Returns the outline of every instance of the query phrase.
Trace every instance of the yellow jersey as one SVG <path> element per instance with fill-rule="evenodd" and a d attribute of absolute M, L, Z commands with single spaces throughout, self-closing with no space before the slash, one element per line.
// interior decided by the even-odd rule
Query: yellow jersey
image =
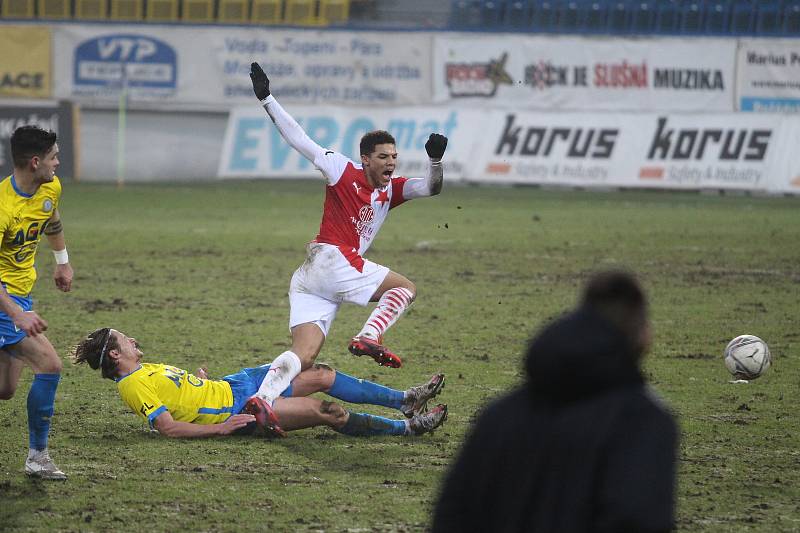
<path fill-rule="evenodd" d="M 58 206 L 62 189 L 59 179 L 55 176 L 52 182 L 41 185 L 34 194 L 28 195 L 19 190 L 12 174 L 0 183 L 0 233 L 2 240 L 0 244 L 0 277 L 9 295 L 28 296 L 32 289 L 37 277 L 34 265 L 35 254 L 45 228 Z"/>
<path fill-rule="evenodd" d="M 118 390 L 124 402 L 137 414 L 147 421 L 152 429 L 156 417 L 168 410 L 174 420 L 202 424 L 213 424 L 223 422 L 233 414 L 234 399 L 230 384 L 226 381 L 201 379 L 186 371 L 169 365 L 150 363 L 142 363 L 136 370 L 127 375 L 117 379 Z"/>

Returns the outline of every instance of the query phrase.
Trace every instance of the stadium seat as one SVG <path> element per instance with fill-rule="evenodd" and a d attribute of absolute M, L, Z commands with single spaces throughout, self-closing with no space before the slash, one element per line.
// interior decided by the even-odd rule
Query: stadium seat
<path fill-rule="evenodd" d="M 453 29 L 460 29 L 479 28 L 481 23 L 481 2 L 477 0 L 456 0 L 451 5 L 450 20 L 450 24 Z"/>
<path fill-rule="evenodd" d="M 781 31 L 781 17 L 780 2 L 772 0 L 760 0 L 757 4 L 755 31 L 756 35 L 778 35 Z"/>
<path fill-rule="evenodd" d="M 630 7 L 630 32 L 636 34 L 645 35 L 653 32 L 655 21 L 655 3 L 651 0 L 634 0 Z"/>
<path fill-rule="evenodd" d="M 241 24 L 246 23 L 249 19 L 249 14 L 248 12 L 249 4 L 248 0 L 219 0 L 217 20 L 222 23 L 232 23 Z"/>
<path fill-rule="evenodd" d="M 2 0 L 0 12 L 3 18 L 14 19 L 26 19 L 35 17 L 35 4 L 34 0 Z"/>
<path fill-rule="evenodd" d="M 703 14 L 704 16 L 703 4 L 701 0 L 685 0 L 681 8 L 680 29 L 683 34 L 696 35 L 700 33 L 703 28 Z"/>
<path fill-rule="evenodd" d="M 789 1 L 784 7 L 783 18 L 783 32 L 785 35 L 795 37 L 800 36 L 800 0 Z"/>
<path fill-rule="evenodd" d="M 656 5 L 655 26 L 655 32 L 662 34 L 675 34 L 679 33 L 680 27 L 680 12 L 677 0 L 659 0 Z"/>
<path fill-rule="evenodd" d="M 316 4 L 315 0 L 287 0 L 285 6 L 284 19 L 284 23 L 292 25 L 305 26 L 314 25 L 317 21 L 315 12 Z"/>
<path fill-rule="evenodd" d="M 487 0 L 482 3 L 481 10 L 481 27 L 485 29 L 496 29 L 501 25 L 504 5 L 504 2 L 500 0 Z"/>
<path fill-rule="evenodd" d="M 730 31 L 730 26 L 731 4 L 730 0 L 711 0 L 706 4 L 705 11 L 704 33 L 714 35 L 727 35 Z"/>
<path fill-rule="evenodd" d="M 553 2 L 549 0 L 534 0 L 531 13 L 531 30 L 539 32 L 552 32 L 557 30 L 557 12 Z"/>
<path fill-rule="evenodd" d="M 209 23 L 214 22 L 214 0 L 183 0 L 183 3 L 181 13 L 181 21 L 189 23 Z"/>
<path fill-rule="evenodd" d="M 609 33 L 616 34 L 625 34 L 630 32 L 630 18 L 631 12 L 626 1 L 615 1 L 609 3 L 607 19 L 607 26 Z"/>
<path fill-rule="evenodd" d="M 564 0 L 557 9 L 557 14 L 556 21 L 558 31 L 564 33 L 577 33 L 582 23 L 582 11 L 583 7 L 578 0 Z"/>
<path fill-rule="evenodd" d="M 81 20 L 105 20 L 108 16 L 108 7 L 107 0 L 75 0 L 75 18 Z"/>
<path fill-rule="evenodd" d="M 251 15 L 250 19 L 252 23 L 269 25 L 276 24 L 280 24 L 282 20 L 282 0 L 253 0 Z"/>
<path fill-rule="evenodd" d="M 142 20 L 143 16 L 143 0 L 110 0 L 110 16 L 111 20 L 120 21 L 135 21 Z"/>
<path fill-rule="evenodd" d="M 68 19 L 72 17 L 71 8 L 71 4 L 70 0 L 38 0 L 38 18 L 43 19 Z"/>
<path fill-rule="evenodd" d="M 349 19 L 349 10 L 350 4 L 349 0 L 320 0 L 319 7 L 319 16 L 320 24 L 329 25 L 339 25 L 346 24 Z"/>
<path fill-rule="evenodd" d="M 152 22 L 177 22 L 179 15 L 179 0 L 146 0 L 145 13 L 145 20 Z"/>
<path fill-rule="evenodd" d="M 755 9 L 751 0 L 735 0 L 731 9 L 731 16 L 729 28 L 731 33 L 735 35 L 749 35 L 754 32 L 755 22 Z"/>
<path fill-rule="evenodd" d="M 587 33 L 606 33 L 609 14 L 609 7 L 605 1 L 595 0 L 587 3 L 582 10 L 582 25 Z"/>
<path fill-rule="evenodd" d="M 507 2 L 504 13 L 504 24 L 507 29 L 516 30 L 526 30 L 530 28 L 531 7 L 528 0 L 516 0 L 516 1 Z"/>

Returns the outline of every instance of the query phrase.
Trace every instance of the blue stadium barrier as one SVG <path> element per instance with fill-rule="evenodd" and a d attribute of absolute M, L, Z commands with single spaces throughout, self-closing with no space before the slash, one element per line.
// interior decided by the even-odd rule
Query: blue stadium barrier
<path fill-rule="evenodd" d="M 782 25 L 783 33 L 788 36 L 800 36 L 800 0 L 794 0 L 789 2 L 784 6 L 783 17 L 783 23 Z"/>
<path fill-rule="evenodd" d="M 531 19 L 531 6 L 528 0 L 517 0 L 506 3 L 504 14 L 504 24 L 508 29 L 525 30 L 530 29 Z"/>
<path fill-rule="evenodd" d="M 731 4 L 730 0 L 711 0 L 706 5 L 706 11 L 704 29 L 704 33 L 712 35 L 724 35 L 730 33 Z"/>
<path fill-rule="evenodd" d="M 680 28 L 682 33 L 687 34 L 699 34 L 703 27 L 703 17 L 704 13 L 702 1 L 700 0 L 684 0 L 683 4 L 681 7 L 681 15 Z"/>
<path fill-rule="evenodd" d="M 656 12 L 656 3 L 652 0 L 634 0 L 631 6 L 630 25 L 630 29 L 631 33 L 644 35 L 654 32 Z"/>
<path fill-rule="evenodd" d="M 755 7 L 750 0 L 734 0 L 731 10 L 730 22 L 729 29 L 732 34 L 737 35 L 749 35 L 753 34 L 755 27 Z"/>
<path fill-rule="evenodd" d="M 680 21 L 681 15 L 680 10 L 680 6 L 676 0 L 658 0 L 656 7 L 656 11 L 654 31 L 661 34 L 677 34 L 680 30 Z"/>
<path fill-rule="evenodd" d="M 772 0 L 760 0 L 757 5 L 755 32 L 758 35 L 762 35 L 771 36 L 780 34 L 781 30 L 781 2 Z"/>
<path fill-rule="evenodd" d="M 532 4 L 531 21 L 530 27 L 533 31 L 546 32 L 553 32 L 557 30 L 557 11 L 553 1 L 547 0 L 534 0 Z"/>
<path fill-rule="evenodd" d="M 630 32 L 631 9 L 627 2 L 618 0 L 609 3 L 607 17 L 607 21 L 606 28 L 609 33 L 620 34 L 625 34 Z"/>

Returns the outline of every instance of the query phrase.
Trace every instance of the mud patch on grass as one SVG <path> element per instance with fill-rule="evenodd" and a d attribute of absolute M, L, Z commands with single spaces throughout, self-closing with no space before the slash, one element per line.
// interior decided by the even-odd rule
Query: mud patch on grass
<path fill-rule="evenodd" d="M 166 256 L 183 257 L 221 257 L 225 254 L 221 250 L 213 249 L 206 249 L 188 248 L 186 249 L 160 250 L 154 250 L 149 252 L 148 255 L 161 258 Z"/>
<path fill-rule="evenodd" d="M 117 297 L 110 300 L 97 299 L 85 302 L 83 305 L 84 310 L 91 314 L 102 311 L 120 311 L 128 308 L 128 303 L 122 298 Z"/>
<path fill-rule="evenodd" d="M 717 359 L 717 356 L 711 354 L 703 353 L 689 353 L 685 354 L 679 354 L 667 356 L 665 357 L 670 358 L 679 359 L 702 360 L 708 360 Z"/>
<path fill-rule="evenodd" d="M 800 272 L 765 269 L 735 269 L 731 268 L 703 266 L 699 268 L 682 273 L 683 279 L 690 285 L 702 285 L 711 286 L 716 285 L 748 282 L 756 284 L 762 283 L 766 284 L 792 282 L 800 282 Z"/>

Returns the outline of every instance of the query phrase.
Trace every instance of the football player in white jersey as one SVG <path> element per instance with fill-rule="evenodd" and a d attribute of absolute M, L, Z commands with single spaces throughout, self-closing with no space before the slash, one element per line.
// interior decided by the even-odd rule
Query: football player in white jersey
<path fill-rule="evenodd" d="M 360 331 L 349 343 L 349 351 L 357 356 L 368 355 L 382 366 L 401 367 L 401 359 L 382 345 L 382 336 L 402 315 L 416 296 L 415 284 L 402 275 L 363 257 L 391 209 L 411 199 L 440 194 L 443 181 L 442 159 L 447 145 L 447 137 L 432 133 L 424 146 L 431 161 L 425 178 L 394 177 L 397 155 L 395 139 L 387 131 L 374 131 L 363 135 L 360 144 L 360 162 L 353 161 L 341 154 L 317 145 L 270 94 L 268 78 L 258 63 L 252 63 L 250 74 L 255 94 L 287 143 L 315 165 L 327 181 L 326 195 L 319 235 L 307 246 L 307 260 L 294 272 L 290 287 L 290 325 L 293 346 L 273 361 L 270 376 L 255 395 L 271 403 L 298 373 L 312 365 L 322 346 L 340 304 L 346 302 L 366 306 L 370 301 L 378 304 Z"/>

